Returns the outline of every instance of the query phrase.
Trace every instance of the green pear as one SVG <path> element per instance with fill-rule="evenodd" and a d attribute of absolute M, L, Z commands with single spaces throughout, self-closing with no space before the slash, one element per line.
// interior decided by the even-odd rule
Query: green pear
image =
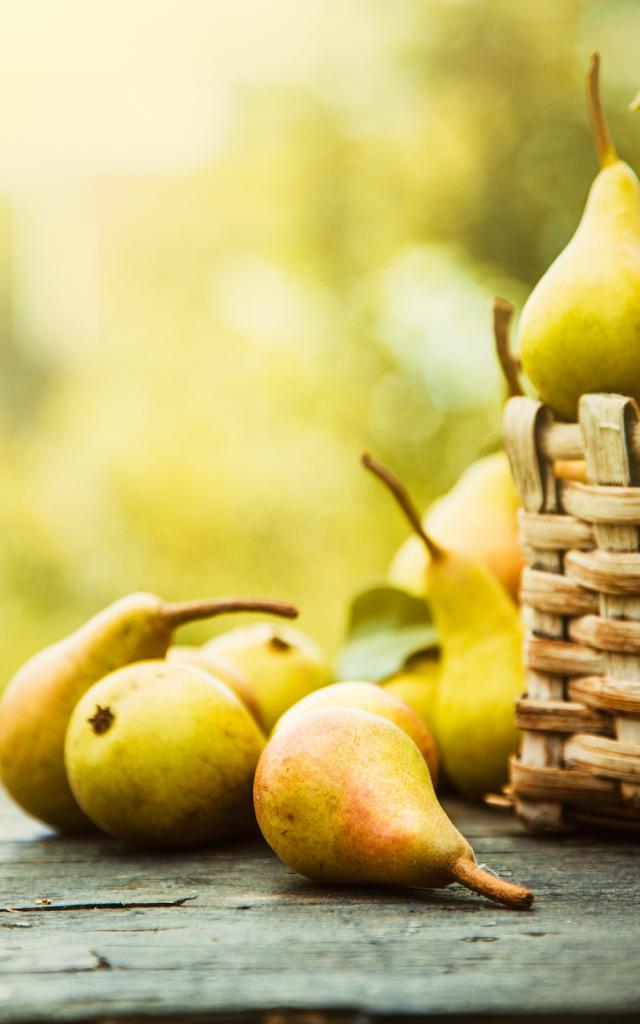
<path fill-rule="evenodd" d="M 92 618 L 74 633 L 31 658 L 10 682 L 0 701 L 0 777 L 11 796 L 29 813 L 58 829 L 69 831 L 81 831 L 89 825 L 70 790 L 64 768 L 64 737 L 73 707 L 90 686 L 111 671 L 132 662 L 165 656 L 175 628 L 185 623 L 232 611 L 255 610 L 293 617 L 298 613 L 290 606 L 272 602 L 233 598 L 170 604 L 151 594 L 137 593 L 120 599 Z"/>
<path fill-rule="evenodd" d="M 70 787 L 80 807 L 93 823 L 118 840 L 147 847 L 186 848 L 235 837 L 249 831 L 254 824 L 251 798 L 253 775 L 266 740 L 251 715 L 230 688 L 198 668 L 158 660 L 133 663 L 110 674 L 91 687 L 79 701 L 71 717 L 65 742 L 65 760 Z"/>
<path fill-rule="evenodd" d="M 214 666 L 221 657 L 225 664 L 232 666 L 247 682 L 259 711 L 259 720 L 265 732 L 269 733 L 280 716 L 301 698 L 332 681 L 332 671 L 324 652 L 311 638 L 298 630 L 265 622 L 235 629 L 215 637 L 202 648 L 203 654 Z"/>
<path fill-rule="evenodd" d="M 386 691 L 400 698 L 420 717 L 437 746 L 438 742 L 436 730 L 436 709 L 440 668 L 439 656 L 432 652 L 412 656 L 401 669 L 383 681 L 382 685 Z"/>
<path fill-rule="evenodd" d="M 523 368 L 542 399 L 563 417 L 576 418 L 579 397 L 584 393 L 606 391 L 630 395 L 640 402 L 640 182 L 630 167 L 616 156 L 602 110 L 599 93 L 599 56 L 592 55 L 587 82 L 590 113 L 601 169 L 592 185 L 582 219 L 571 241 L 538 283 L 524 306 L 520 321 L 519 340 Z"/>
<path fill-rule="evenodd" d="M 437 545 L 424 529 L 404 487 L 392 473 L 365 454 L 364 465 L 381 479 L 391 491 L 429 552 L 427 583 L 427 597 L 440 637 L 441 658 L 436 709 L 436 734 L 444 772 L 458 791 L 466 797 L 477 798 L 499 790 L 507 780 L 509 758 L 518 749 L 519 735 L 515 722 L 515 702 L 525 689 L 522 652 L 523 632 L 517 609 L 500 584 L 481 565 Z"/>
<path fill-rule="evenodd" d="M 273 735 L 261 756 L 254 781 L 254 805 L 260 829 L 275 853 L 291 868 L 310 879 L 326 883 L 377 884 L 442 888 L 455 881 L 517 910 L 529 908 L 533 898 L 530 891 L 484 872 L 476 863 L 472 849 L 446 815 L 436 797 L 426 763 L 415 744 L 399 726 L 370 712 L 344 707 L 311 711 L 289 721 Z"/>
<path fill-rule="evenodd" d="M 438 756 L 434 741 L 420 718 L 403 700 L 375 684 L 357 681 L 334 683 L 315 691 L 296 703 L 279 719 L 274 728 L 275 733 L 290 721 L 310 711 L 328 707 L 350 707 L 374 713 L 393 722 L 405 731 L 416 744 L 428 765 L 434 787 L 437 783 L 438 771 Z"/>
<path fill-rule="evenodd" d="M 227 685 L 245 705 L 261 728 L 260 711 L 252 690 L 246 679 L 235 665 L 229 660 L 225 660 L 223 656 L 213 659 L 207 656 L 206 651 L 201 647 L 186 645 L 172 645 L 167 652 L 166 658 L 169 662 L 196 667 L 207 672 Z"/>
<path fill-rule="evenodd" d="M 507 457 L 504 452 L 497 452 L 479 459 L 464 471 L 452 489 L 445 495 L 432 503 L 422 520 L 424 528 L 436 542 L 446 548 L 479 561 L 499 580 L 515 601 L 517 596 L 523 558 L 519 542 L 517 516 L 519 500 L 513 481 Z M 417 536 L 410 536 L 397 552 L 389 568 L 389 581 L 421 597 L 426 593 L 429 553 Z"/>

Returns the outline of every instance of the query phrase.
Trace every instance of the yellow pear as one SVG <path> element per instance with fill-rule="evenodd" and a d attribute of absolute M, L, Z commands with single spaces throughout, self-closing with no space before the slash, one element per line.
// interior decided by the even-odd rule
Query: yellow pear
<path fill-rule="evenodd" d="M 515 705 L 525 688 L 522 654 L 523 634 L 517 611 L 498 584 L 480 565 L 444 551 L 430 566 L 429 593 L 434 616 L 442 641 L 442 663 L 436 707 L 436 729 L 444 770 L 455 788 L 466 797 L 479 798 L 490 792 L 498 792 L 507 779 L 509 757 L 518 750 L 519 735 L 515 722 Z"/>
<path fill-rule="evenodd" d="M 248 685 L 258 709 L 260 723 L 268 734 L 280 716 L 301 698 L 332 681 L 332 671 L 326 656 L 318 644 L 300 630 L 265 622 L 235 629 L 216 636 L 202 648 L 203 656 L 215 666 L 220 658 L 240 674 Z"/>
<path fill-rule="evenodd" d="M 170 604 L 151 594 L 136 593 L 114 602 L 65 639 L 48 647 L 30 659 L 11 680 L 0 701 L 0 776 L 8 792 L 27 812 L 59 829 L 76 832 L 89 826 L 69 787 L 64 766 L 64 738 L 70 716 L 76 703 L 92 684 L 113 670 L 135 661 L 164 656 L 171 642 L 173 631 L 182 624 L 228 612 L 254 610 L 295 617 L 297 611 L 289 605 L 251 599 L 233 598 Z"/>
<path fill-rule="evenodd" d="M 579 397 L 584 393 L 606 391 L 630 395 L 640 402 L 640 182 L 630 167 L 616 156 L 602 110 L 599 93 L 599 57 L 593 54 L 587 79 L 589 108 L 601 170 L 593 182 L 582 219 L 571 241 L 538 283 L 526 303 L 520 319 L 520 351 L 523 367 L 542 400 L 562 416 L 575 419 Z"/>
<path fill-rule="evenodd" d="M 406 732 L 415 743 L 422 754 L 429 768 L 434 787 L 437 785 L 438 769 L 438 756 L 433 739 L 419 716 L 401 699 L 381 687 L 371 683 L 358 681 L 347 681 L 329 685 L 313 692 L 295 704 L 279 719 L 274 728 L 275 733 L 295 718 L 311 711 L 328 707 L 349 707 L 371 712 L 392 721 Z"/>
<path fill-rule="evenodd" d="M 260 713 L 258 705 L 248 682 L 234 664 L 220 656 L 214 660 L 206 656 L 205 650 L 201 647 L 186 645 L 172 645 L 168 651 L 166 657 L 169 662 L 198 668 L 209 673 L 227 685 L 245 705 L 261 727 Z"/>
<path fill-rule="evenodd" d="M 517 512 L 520 502 L 513 482 L 507 456 L 503 451 L 480 458 L 466 470 L 448 493 L 431 504 L 423 519 L 423 526 L 436 543 L 448 549 L 478 560 L 496 577 L 515 600 L 517 596 L 523 561 L 518 535 Z M 420 596 L 425 595 L 429 552 L 417 536 L 411 536 L 399 549 L 390 566 L 389 578 L 392 583 Z"/>
<path fill-rule="evenodd" d="M 383 682 L 384 689 L 401 699 L 418 714 L 437 745 L 436 720 L 435 710 L 436 708 L 440 667 L 439 657 L 435 653 L 415 655 L 396 673 Z"/>
<path fill-rule="evenodd" d="M 200 669 L 159 660 L 141 661 L 113 672 L 91 687 L 78 702 L 70 720 L 65 743 L 66 769 L 73 794 L 88 818 L 103 831 L 124 842 L 150 847 L 189 847 L 231 838 L 250 830 L 253 824 L 251 793 L 256 763 L 265 744 L 264 736 L 244 705 L 227 686 Z"/>
<path fill-rule="evenodd" d="M 343 707 L 314 710 L 288 721 L 271 739 L 260 758 L 254 782 L 254 803 L 259 826 L 267 842 L 283 862 L 302 875 L 319 882 L 347 884 L 383 884 L 419 887 L 444 887 L 456 881 L 514 909 L 528 909 L 533 899 L 531 892 L 488 873 L 477 865 L 472 849 L 439 805 L 424 758 L 406 733 L 394 723 L 366 711 Z"/>
<path fill-rule="evenodd" d="M 515 722 L 515 701 L 524 692 L 524 673 L 522 657 L 522 629 L 517 609 L 500 584 L 479 564 L 437 545 L 424 529 L 404 487 L 390 471 L 365 454 L 362 461 L 391 491 L 429 552 L 426 594 L 440 637 L 441 667 L 438 680 L 436 714 L 436 734 L 444 773 L 459 792 L 466 797 L 481 797 L 488 792 L 497 791 L 507 779 L 509 758 L 517 749 L 519 737 Z"/>

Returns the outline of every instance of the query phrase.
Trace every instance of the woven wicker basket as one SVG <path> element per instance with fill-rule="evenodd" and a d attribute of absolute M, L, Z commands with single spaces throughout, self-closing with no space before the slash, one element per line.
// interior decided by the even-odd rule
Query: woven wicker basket
<path fill-rule="evenodd" d="M 517 704 L 517 721 L 523 733 L 520 755 L 511 762 L 510 790 L 519 818 L 533 831 L 557 831 L 583 824 L 640 830 L 640 427 L 638 406 L 630 399 L 619 395 L 591 394 L 581 398 L 578 424 L 555 421 L 551 409 L 528 397 L 511 398 L 505 413 L 505 442 L 521 501 L 521 534 L 527 566 L 522 577 L 522 596 L 526 629 L 525 654 L 527 693 Z M 568 477 L 580 475 L 579 460 L 586 460 L 586 484 Z"/>

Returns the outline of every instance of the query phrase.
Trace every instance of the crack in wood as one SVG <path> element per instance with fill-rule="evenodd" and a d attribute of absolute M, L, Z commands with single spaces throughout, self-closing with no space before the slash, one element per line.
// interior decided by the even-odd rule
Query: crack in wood
<path fill-rule="evenodd" d="M 39 913 L 84 910 L 117 910 L 166 908 L 181 907 L 191 901 L 196 900 L 198 896 L 187 896 L 171 901 L 143 901 L 127 902 L 121 901 L 78 903 L 70 903 L 55 905 L 43 905 L 8 907 L 0 908 L 0 913 Z"/>
<path fill-rule="evenodd" d="M 90 950 L 90 954 L 95 958 L 96 962 L 94 969 L 101 970 L 112 970 L 112 965 L 107 957 L 99 953 L 94 950 Z"/>

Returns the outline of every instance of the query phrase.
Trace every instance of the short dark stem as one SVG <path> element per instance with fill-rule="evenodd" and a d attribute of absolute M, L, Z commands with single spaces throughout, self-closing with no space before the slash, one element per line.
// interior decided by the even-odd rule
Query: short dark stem
<path fill-rule="evenodd" d="M 289 604 L 267 600 L 235 597 L 225 597 L 223 598 L 175 603 L 167 603 L 162 606 L 161 612 L 162 616 L 172 628 L 194 621 L 208 618 L 223 614 L 238 612 L 258 612 L 292 619 L 297 617 L 298 611 L 295 607 Z"/>
<path fill-rule="evenodd" d="M 596 150 L 601 169 L 613 163 L 618 159 L 616 151 L 610 136 L 601 101 L 599 80 L 600 58 L 599 53 L 592 53 L 586 79 L 587 94 L 587 103 Z"/>
<path fill-rule="evenodd" d="M 378 462 L 368 453 L 364 453 L 361 457 L 362 464 L 370 471 L 381 480 L 393 496 L 408 520 L 417 536 L 421 539 L 426 546 L 431 556 L 435 560 L 442 558 L 444 554 L 443 549 L 438 546 L 424 529 L 420 516 L 407 490 L 400 480 L 387 468 Z"/>
<path fill-rule="evenodd" d="M 496 297 L 493 304 L 493 324 L 496 349 L 498 357 L 507 385 L 509 397 L 522 396 L 523 390 L 520 381 L 518 363 L 511 350 L 510 343 L 510 334 L 509 330 L 515 307 L 506 300 Z"/>
<path fill-rule="evenodd" d="M 534 898 L 530 890 L 523 886 L 507 882 L 483 870 L 469 857 L 462 857 L 451 867 L 451 873 L 454 879 L 470 889 L 494 901 L 516 910 L 530 910 Z"/>

